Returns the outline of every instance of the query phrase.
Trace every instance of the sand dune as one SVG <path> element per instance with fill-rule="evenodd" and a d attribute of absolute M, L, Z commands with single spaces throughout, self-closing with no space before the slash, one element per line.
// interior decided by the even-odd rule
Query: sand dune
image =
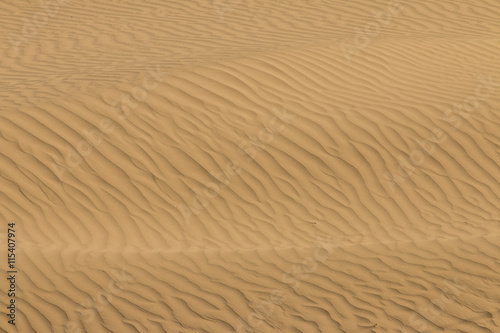
<path fill-rule="evenodd" d="M 495 1 L 255 1 L 70 1 L 22 2 L 2 1 L 0 120 L 0 212 L 3 258 L 7 247 L 7 223 L 16 222 L 17 258 L 16 326 L 9 324 L 5 315 L 0 322 L 0 332 L 481 332 L 500 331 L 500 247 L 500 82 L 499 39 L 500 5 Z M 9 314 L 8 282 L 0 284 L 2 314 Z M 7 259 L 2 259 L 1 268 L 7 276 Z"/>

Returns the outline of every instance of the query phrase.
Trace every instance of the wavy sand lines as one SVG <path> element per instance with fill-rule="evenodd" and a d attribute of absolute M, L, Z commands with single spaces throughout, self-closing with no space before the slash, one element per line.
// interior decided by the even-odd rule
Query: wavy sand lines
<path fill-rule="evenodd" d="M 500 323 L 499 301 L 500 169 L 498 24 L 500 9 L 495 1 L 443 2 L 330 1 L 288 2 L 236 1 L 148 2 L 84 0 L 63 2 L 49 14 L 43 4 L 2 3 L 2 24 L 0 115 L 0 221 L 15 221 L 18 235 L 17 332 L 496 332 Z M 1 284 L 0 306 L 7 308 L 6 284 Z M 48 13 L 46 22 L 27 29 L 41 13 Z M 14 331 L 6 320 L 0 320 L 0 331 Z M 387 8 L 399 5 L 397 16 Z M 344 45 L 353 51 L 347 60 Z"/>

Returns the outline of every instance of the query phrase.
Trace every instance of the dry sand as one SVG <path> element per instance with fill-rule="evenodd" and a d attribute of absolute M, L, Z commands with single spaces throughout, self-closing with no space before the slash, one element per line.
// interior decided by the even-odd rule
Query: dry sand
<path fill-rule="evenodd" d="M 194 1 L 52 0 L 37 1 L 5 0 L 1 2 L 0 165 L 1 304 L 0 332 L 177 332 L 374 332 L 500 332 L 500 60 L 500 4 L 497 0 L 471 1 L 326 1 L 198 0 Z M 16 223 L 16 326 L 8 324 L 7 222 Z"/>

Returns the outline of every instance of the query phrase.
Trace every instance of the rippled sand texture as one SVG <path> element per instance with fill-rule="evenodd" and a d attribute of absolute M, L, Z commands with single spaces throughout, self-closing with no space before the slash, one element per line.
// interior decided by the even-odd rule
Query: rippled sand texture
<path fill-rule="evenodd" d="M 9 0 L 1 2 L 0 176 L 1 266 L 5 272 L 6 223 L 16 221 L 18 261 L 17 332 L 218 332 L 372 332 L 500 332 L 500 60 L 500 3 L 494 0 L 474 1 L 321 1 L 139 1 L 71 0 L 63 3 Z M 2 275 L 0 332 L 16 332 L 6 321 L 7 283 Z"/>

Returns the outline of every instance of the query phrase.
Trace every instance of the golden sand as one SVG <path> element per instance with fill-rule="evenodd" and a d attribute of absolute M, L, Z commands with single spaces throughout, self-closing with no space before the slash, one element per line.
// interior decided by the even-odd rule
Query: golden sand
<path fill-rule="evenodd" d="M 500 42 L 500 3 L 494 0 L 448 1 L 317 0 L 303 1 L 223 0 L 167 1 L 53 0 L 35 1 L 8 0 L 0 2 L 0 81 L 0 267 L 3 273 L 0 285 L 0 331 L 29 333 L 240 332 L 329 332 L 364 333 L 411 332 L 500 332 Z M 15 297 L 9 297 L 8 247 L 15 234 Z M 15 326 L 9 320 L 11 299 L 15 299 Z"/>

